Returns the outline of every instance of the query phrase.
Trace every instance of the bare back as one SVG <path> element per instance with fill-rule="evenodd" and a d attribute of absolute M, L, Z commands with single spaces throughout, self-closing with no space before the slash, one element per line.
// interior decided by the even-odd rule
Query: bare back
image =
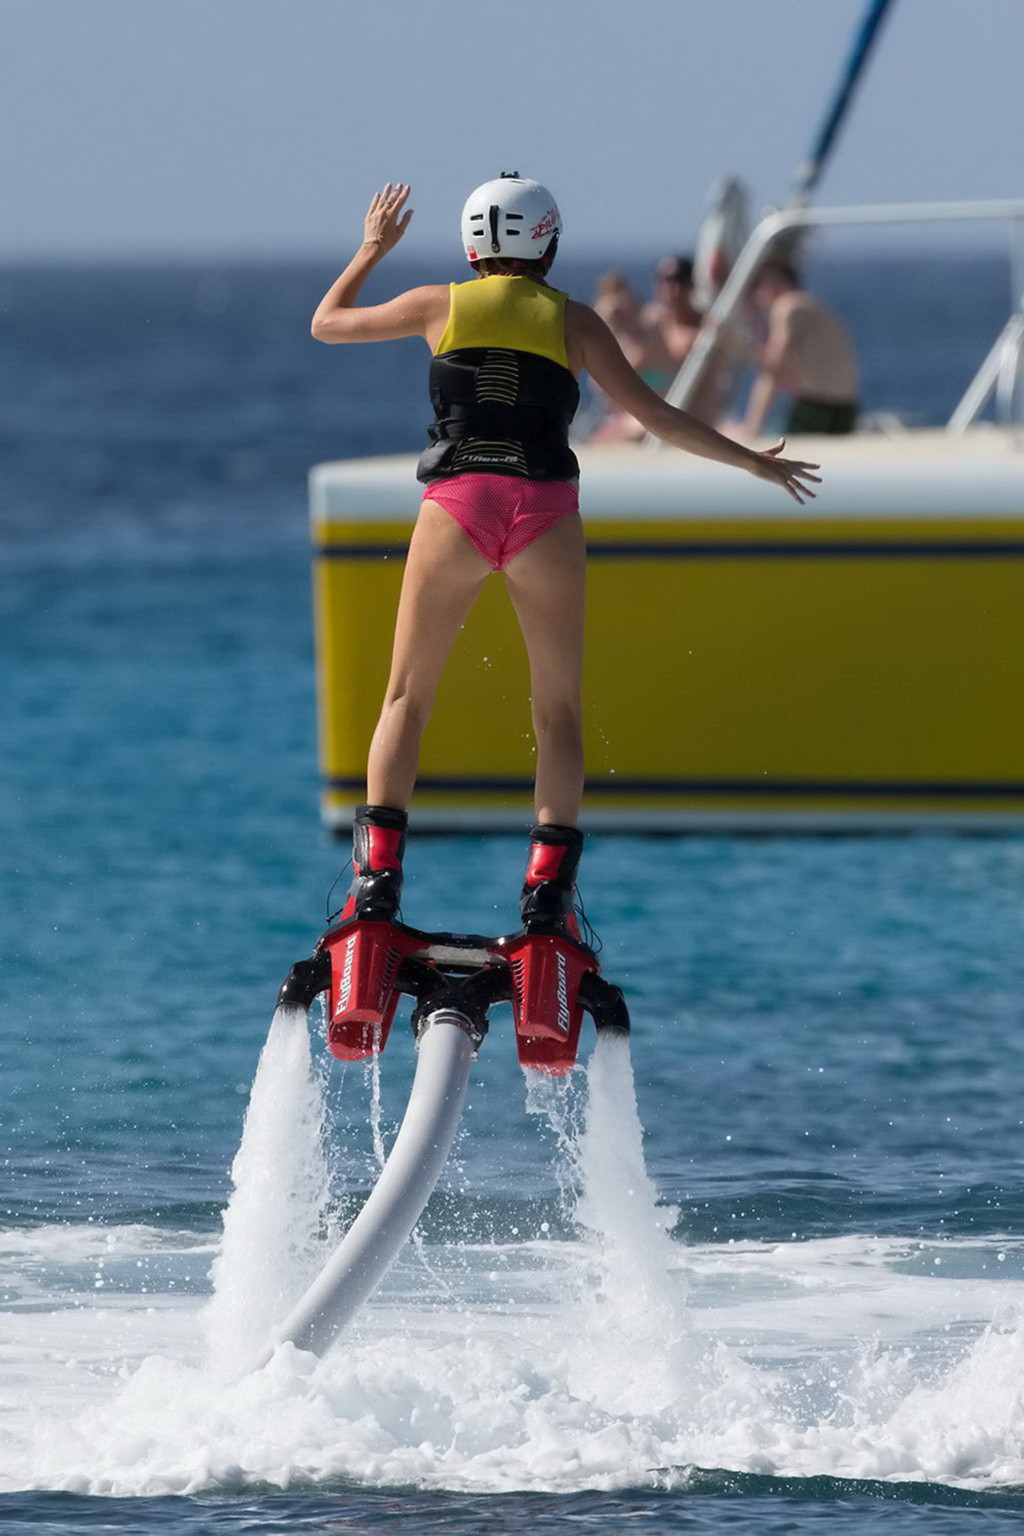
<path fill-rule="evenodd" d="M 858 383 L 853 351 L 846 327 L 838 315 L 804 290 L 783 293 L 772 304 L 769 319 L 770 334 L 769 347 L 775 349 L 781 365 L 785 387 L 795 396 L 840 403 L 854 403 L 858 395 Z"/>

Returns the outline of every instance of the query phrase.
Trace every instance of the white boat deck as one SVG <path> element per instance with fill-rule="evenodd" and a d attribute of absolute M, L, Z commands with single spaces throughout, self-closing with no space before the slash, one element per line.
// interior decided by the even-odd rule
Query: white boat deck
<path fill-rule="evenodd" d="M 982 425 L 956 437 L 942 429 L 794 438 L 787 448 L 789 455 L 821 464 L 823 482 L 816 500 L 801 508 L 773 487 L 731 468 L 671 449 L 621 445 L 584 446 L 577 450 L 581 465 L 581 505 L 586 520 L 688 518 L 871 517 L 1024 517 L 1024 433 Z M 343 520 L 389 521 L 413 518 L 420 494 L 415 478 L 415 455 L 321 463 L 311 471 L 311 511 L 315 523 Z"/>

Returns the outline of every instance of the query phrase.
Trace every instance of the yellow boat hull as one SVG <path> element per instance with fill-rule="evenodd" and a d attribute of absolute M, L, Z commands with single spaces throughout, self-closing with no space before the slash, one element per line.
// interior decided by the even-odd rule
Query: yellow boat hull
<path fill-rule="evenodd" d="M 1024 645 L 1024 480 L 1018 460 L 999 451 L 985 506 L 985 474 L 958 476 L 981 493 L 958 511 L 958 478 L 936 447 L 927 467 L 935 479 L 928 511 L 928 488 L 877 450 L 858 466 L 854 446 L 818 443 L 808 457 L 834 458 L 839 485 L 812 508 L 798 509 L 758 483 L 713 465 L 685 473 L 686 461 L 662 454 L 586 455 L 583 481 L 589 552 L 585 690 L 586 822 L 651 830 L 714 826 L 847 827 L 929 822 L 996 827 L 1024 817 Z M 328 826 L 345 827 L 362 793 L 366 754 L 387 676 L 394 615 L 417 496 L 410 460 L 321 467 L 314 475 L 315 586 L 323 814 Z M 456 644 L 425 739 L 414 809 L 419 825 L 481 828 L 524 824 L 530 817 L 533 755 L 526 658 L 503 580 L 491 579 Z"/>

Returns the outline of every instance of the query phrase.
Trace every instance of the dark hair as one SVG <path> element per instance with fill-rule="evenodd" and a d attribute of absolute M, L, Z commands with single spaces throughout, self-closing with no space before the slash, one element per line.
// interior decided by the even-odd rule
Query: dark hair
<path fill-rule="evenodd" d="M 530 259 L 498 257 L 480 258 L 471 264 L 479 275 L 505 275 L 509 276 L 522 275 L 537 279 L 543 278 L 548 270 L 548 263 L 542 259 Z"/>
<path fill-rule="evenodd" d="M 792 262 L 783 257 L 769 256 L 758 269 L 754 280 L 755 284 L 759 282 L 765 277 L 774 278 L 793 288 L 797 288 L 801 286 L 798 273 Z"/>
<path fill-rule="evenodd" d="M 657 274 L 660 280 L 675 281 L 688 285 L 693 285 L 694 265 L 692 258 L 684 255 L 664 258 L 658 263 Z M 661 270 L 668 267 L 671 270 Z"/>

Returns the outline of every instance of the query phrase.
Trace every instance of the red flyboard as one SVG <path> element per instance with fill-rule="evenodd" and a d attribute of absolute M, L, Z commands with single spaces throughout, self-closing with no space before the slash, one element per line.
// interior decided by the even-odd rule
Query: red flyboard
<path fill-rule="evenodd" d="M 342 925 L 335 933 L 327 933 L 320 945 L 330 956 L 331 977 L 329 993 L 328 1042 L 332 1054 L 345 1061 L 361 1060 L 383 1051 L 400 995 L 397 985 L 399 969 L 404 958 L 422 948 L 422 938 L 408 934 L 387 922 L 361 921 Z"/>
<path fill-rule="evenodd" d="M 589 951 L 556 935 L 525 934 L 504 946 L 512 977 L 513 1009 L 520 1065 L 553 1075 L 563 1075 L 571 1070 L 576 1059 L 583 1012 L 579 997 L 580 981 L 586 973 L 599 970 L 597 961 Z"/>

